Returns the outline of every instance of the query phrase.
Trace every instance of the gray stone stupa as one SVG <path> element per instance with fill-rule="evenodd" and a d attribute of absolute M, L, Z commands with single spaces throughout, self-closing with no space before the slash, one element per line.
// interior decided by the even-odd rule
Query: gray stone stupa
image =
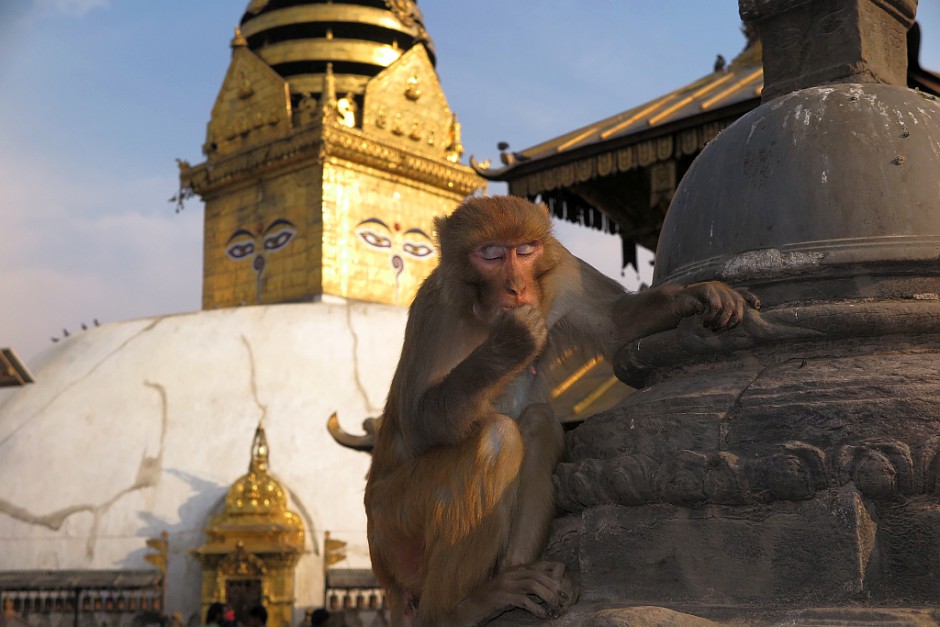
<path fill-rule="evenodd" d="M 732 331 L 717 336 L 689 318 L 678 329 L 648 337 L 622 350 L 615 367 L 622 380 L 641 388 L 617 408 L 591 418 L 569 435 L 569 459 L 555 475 L 560 509 L 548 555 L 565 560 L 582 581 L 581 600 L 557 625 L 748 624 L 937 624 L 940 604 L 940 102 L 903 86 L 906 66 L 905 34 L 915 18 L 916 0 L 740 0 L 740 16 L 761 34 L 766 75 L 762 105 L 736 121 L 706 147 L 681 182 L 666 218 L 658 248 L 654 284 L 719 280 L 756 291 L 765 305 Z"/>

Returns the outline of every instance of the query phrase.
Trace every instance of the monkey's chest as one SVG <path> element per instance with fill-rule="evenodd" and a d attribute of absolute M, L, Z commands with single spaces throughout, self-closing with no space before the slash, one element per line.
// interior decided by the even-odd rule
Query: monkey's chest
<path fill-rule="evenodd" d="M 519 417 L 523 410 L 533 403 L 542 401 L 538 393 L 537 376 L 533 369 L 528 369 L 507 386 L 504 393 L 499 397 L 494 405 L 494 409 L 498 412 L 509 416 L 515 419 Z"/>

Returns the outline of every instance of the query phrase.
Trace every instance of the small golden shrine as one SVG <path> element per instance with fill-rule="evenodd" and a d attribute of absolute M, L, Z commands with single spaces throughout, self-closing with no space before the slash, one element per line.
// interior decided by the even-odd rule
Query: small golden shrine
<path fill-rule="evenodd" d="M 268 470 L 268 447 L 263 427 L 259 424 L 252 443 L 249 471 L 231 486 L 226 496 L 223 511 L 212 516 L 206 528 L 207 543 L 193 552 L 202 565 L 201 617 L 205 615 L 209 605 L 217 601 L 227 603 L 234 609 L 239 620 L 244 621 L 250 607 L 261 604 L 268 610 L 268 627 L 291 627 L 294 598 L 294 569 L 304 549 L 304 525 L 298 514 L 290 510 L 287 493 L 282 485 Z"/>
<path fill-rule="evenodd" d="M 180 163 L 180 200 L 195 194 L 205 200 L 203 308 L 315 300 L 324 295 L 406 306 L 437 262 L 432 218 L 450 213 L 465 197 L 486 186 L 484 180 L 459 162 L 462 152 L 460 126 L 443 93 L 435 69 L 434 50 L 414 0 L 356 2 L 340 0 L 252 0 L 231 43 L 233 57 L 208 122 L 203 164 Z"/>

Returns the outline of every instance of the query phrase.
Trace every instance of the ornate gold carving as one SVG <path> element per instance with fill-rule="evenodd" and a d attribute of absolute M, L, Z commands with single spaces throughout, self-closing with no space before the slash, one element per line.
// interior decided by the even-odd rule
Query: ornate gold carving
<path fill-rule="evenodd" d="M 248 45 L 247 39 L 243 36 L 240 28 L 236 26 L 235 29 L 233 38 L 230 43 L 231 48 L 242 47 L 247 47 Z"/>
<path fill-rule="evenodd" d="M 358 107 L 351 93 L 347 93 L 347 95 L 337 101 L 336 109 L 338 116 L 338 123 L 349 128 L 354 128 L 356 125 L 356 115 Z"/>
<path fill-rule="evenodd" d="M 239 74 L 240 86 L 238 92 L 238 98 L 243 99 L 248 98 L 254 94 L 254 90 L 251 85 L 250 81 L 243 70 Z"/>
<path fill-rule="evenodd" d="M 243 542 L 239 541 L 234 552 L 224 557 L 219 563 L 217 570 L 217 577 L 221 580 L 227 577 L 262 577 L 267 574 L 267 569 L 263 560 L 257 556 L 248 552 Z"/>
<path fill-rule="evenodd" d="M 270 0 L 251 0 L 245 12 L 253 15 L 258 13 L 265 8 L 268 4 Z"/>
<path fill-rule="evenodd" d="M 386 5 L 404 25 L 408 26 L 413 25 L 420 14 L 414 1 L 412 0 L 385 0 Z"/>
<path fill-rule="evenodd" d="M 662 181 L 665 170 L 657 165 L 673 164 L 667 167 L 675 168 L 674 157 L 696 153 L 733 120 L 708 123 L 699 129 L 684 130 L 668 136 L 639 143 L 529 174 L 512 181 L 512 191 L 517 194 L 532 195 L 589 180 L 599 176 L 608 176 L 617 172 L 624 172 L 637 168 L 652 168 L 658 171 L 652 175 L 657 176 L 657 181 Z M 664 195 L 656 196 L 654 204 L 660 202 Z M 666 196 L 670 198 L 675 184 Z M 486 169 L 480 164 L 476 164 L 477 169 Z M 665 189 L 657 189 L 660 193 Z"/>
<path fill-rule="evenodd" d="M 200 195 L 211 194 L 225 186 L 246 180 L 260 173 L 293 166 L 306 159 L 319 154 L 323 158 L 333 155 L 380 170 L 416 180 L 464 196 L 484 187 L 485 183 L 470 168 L 444 161 L 436 161 L 417 155 L 411 155 L 399 149 L 367 137 L 356 130 L 343 127 L 317 128 L 306 129 L 271 143 L 213 163 L 211 168 L 205 163 L 181 170 L 182 181 Z M 346 134 L 352 134 L 356 139 L 342 137 Z"/>
<path fill-rule="evenodd" d="M 406 82 L 406 87 L 404 94 L 407 99 L 413 101 L 417 101 L 421 95 L 421 91 L 419 83 L 419 75 L 417 71 L 415 71 L 408 78 Z"/>
<path fill-rule="evenodd" d="M 417 151 L 435 158 L 459 161 L 459 156 L 454 160 L 453 155 L 462 153 L 459 139 L 459 125 L 455 128 L 454 116 L 449 107 L 439 84 L 433 67 L 423 46 L 414 46 L 397 61 L 369 82 L 366 87 L 363 131 L 381 136 L 404 148 Z"/>
<path fill-rule="evenodd" d="M 453 113 L 448 134 L 448 143 L 445 149 L 446 159 L 453 163 L 458 163 L 462 156 L 464 149 L 461 136 L 461 125 L 457 119 L 457 115 Z M 429 139 L 429 144 L 432 142 Z"/>
<path fill-rule="evenodd" d="M 204 151 L 209 157 L 232 154 L 289 132 L 291 128 L 291 108 L 287 83 L 247 48 L 238 48 L 233 51 L 233 60 L 213 108 L 212 117 L 209 123 Z"/>

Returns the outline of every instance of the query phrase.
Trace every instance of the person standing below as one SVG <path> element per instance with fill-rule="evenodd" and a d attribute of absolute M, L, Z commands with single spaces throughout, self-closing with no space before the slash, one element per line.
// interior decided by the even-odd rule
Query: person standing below
<path fill-rule="evenodd" d="M 249 610 L 247 620 L 244 627 L 265 627 L 268 616 L 267 610 L 261 605 L 256 605 Z"/>
<path fill-rule="evenodd" d="M 225 608 L 224 604 L 217 602 L 213 602 L 207 610 L 205 622 L 203 627 L 222 627 Z"/>

